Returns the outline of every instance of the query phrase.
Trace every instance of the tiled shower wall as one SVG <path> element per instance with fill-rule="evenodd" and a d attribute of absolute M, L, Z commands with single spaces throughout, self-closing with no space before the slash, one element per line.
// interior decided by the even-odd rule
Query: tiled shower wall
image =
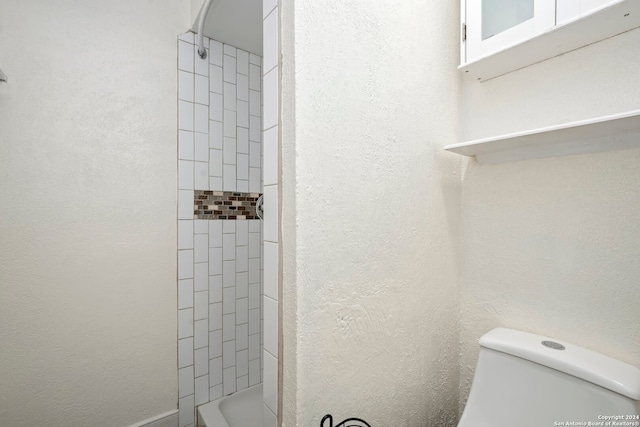
<path fill-rule="evenodd" d="M 205 45 L 209 47 L 208 57 L 203 61 L 198 55 L 193 33 L 180 35 L 178 42 L 178 189 L 178 362 L 179 384 L 179 426 L 184 427 L 194 426 L 196 406 L 262 382 L 263 324 L 262 250 L 262 223 L 258 220 L 194 220 L 194 190 L 202 190 L 261 193 L 261 150 L 261 98 L 262 84 L 261 57 L 205 37 Z"/>
<path fill-rule="evenodd" d="M 263 0 L 263 97 L 264 101 L 263 112 L 263 152 L 264 222 L 263 226 L 264 238 L 264 295 L 263 299 L 264 323 L 264 379 L 263 383 L 264 397 L 264 427 L 276 427 L 278 414 L 279 364 L 279 231 L 279 85 L 280 78 L 279 67 L 279 9 L 277 0 Z"/>

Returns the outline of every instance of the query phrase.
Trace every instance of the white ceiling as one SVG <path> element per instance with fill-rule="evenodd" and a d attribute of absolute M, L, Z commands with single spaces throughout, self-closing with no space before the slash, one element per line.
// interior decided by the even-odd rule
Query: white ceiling
<path fill-rule="evenodd" d="M 205 24 L 204 35 L 217 40 L 262 56 L 262 0 L 213 0 Z M 197 34 L 200 6 L 204 1 L 199 1 L 193 4 L 196 13 L 192 14 L 194 21 L 191 29 Z"/>

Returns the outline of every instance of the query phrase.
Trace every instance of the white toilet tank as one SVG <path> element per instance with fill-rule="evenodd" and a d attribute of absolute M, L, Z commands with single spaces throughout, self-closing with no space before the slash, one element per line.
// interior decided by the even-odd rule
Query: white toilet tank
<path fill-rule="evenodd" d="M 458 427 L 515 427 L 592 426 L 640 426 L 640 369 L 615 359 L 574 345 L 529 333 L 498 327 L 481 337 L 479 357 L 470 394 Z"/>

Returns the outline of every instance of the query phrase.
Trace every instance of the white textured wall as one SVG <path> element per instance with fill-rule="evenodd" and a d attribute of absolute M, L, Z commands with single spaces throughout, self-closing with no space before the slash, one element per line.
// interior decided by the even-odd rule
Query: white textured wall
<path fill-rule="evenodd" d="M 188 27 L 187 11 L 181 1 L 35 1 L 3 0 L 0 17 L 0 66 L 9 76 L 9 84 L 0 86 L 0 368 L 0 418 L 5 426 L 124 426 L 177 408 L 176 330 L 176 35 Z"/>
<path fill-rule="evenodd" d="M 493 165 L 469 164 L 463 179 L 462 213 L 461 326 L 462 357 L 461 362 L 461 402 L 467 398 L 478 353 L 477 339 L 492 327 L 503 326 L 530 331 L 568 341 L 640 366 L 640 288 L 637 281 L 640 276 L 640 149 Z M 640 108 L 640 87 L 638 80 L 640 29 L 624 34 L 481 84 L 473 82 L 464 84 L 463 127 L 466 140 L 628 111 Z"/>
<path fill-rule="evenodd" d="M 282 64 L 283 134 L 282 138 L 283 330 L 283 426 L 317 426 L 325 413 L 333 413 L 336 422 L 357 415 L 378 426 L 454 426 L 457 418 L 458 374 L 458 296 L 455 245 L 458 205 L 460 159 L 439 151 L 439 147 L 456 141 L 458 98 L 457 2 L 447 1 L 408 1 L 391 5 L 384 1 L 331 1 L 317 2 L 282 1 Z"/>

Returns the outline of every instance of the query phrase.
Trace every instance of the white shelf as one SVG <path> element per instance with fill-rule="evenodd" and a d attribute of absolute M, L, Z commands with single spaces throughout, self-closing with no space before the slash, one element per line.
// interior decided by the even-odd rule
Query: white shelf
<path fill-rule="evenodd" d="M 449 151 L 467 156 L 475 156 L 479 163 L 498 163 L 537 158 L 562 156 L 607 151 L 636 147 L 640 147 L 640 109 L 629 112 L 527 131 L 508 134 L 500 136 L 469 141 L 445 146 L 444 149 Z"/>
<path fill-rule="evenodd" d="M 524 42 L 514 45 L 476 60 L 463 64 L 458 67 L 465 78 L 480 81 L 484 81 L 516 70 L 627 31 L 640 26 L 640 0 L 626 0 L 573 21 L 553 28 Z"/>

